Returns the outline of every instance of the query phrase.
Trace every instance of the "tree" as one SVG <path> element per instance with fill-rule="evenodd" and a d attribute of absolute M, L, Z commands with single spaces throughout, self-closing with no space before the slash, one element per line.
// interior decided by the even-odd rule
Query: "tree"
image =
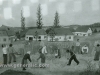
<path fill-rule="evenodd" d="M 97 33 L 97 29 L 96 30 L 95 28 L 94 33 Z"/>
<path fill-rule="evenodd" d="M 16 32 L 15 36 L 19 39 L 20 39 L 20 33 L 18 32 Z"/>
<path fill-rule="evenodd" d="M 53 40 L 56 34 L 54 30 L 54 28 L 52 28 L 49 32 L 50 37 L 52 38 L 52 43 L 53 41 Z"/>
<path fill-rule="evenodd" d="M 21 30 L 24 31 L 25 29 L 25 17 L 23 15 L 23 10 L 21 10 Z"/>
<path fill-rule="evenodd" d="M 40 3 L 37 10 L 37 19 L 36 24 L 38 29 L 41 29 L 43 25 L 42 19 L 41 8 Z"/>
<path fill-rule="evenodd" d="M 38 32 L 36 30 L 35 34 L 36 42 L 38 38 Z"/>
<path fill-rule="evenodd" d="M 54 27 L 56 28 L 60 27 L 59 22 L 59 15 L 57 11 L 56 10 L 54 22 Z"/>

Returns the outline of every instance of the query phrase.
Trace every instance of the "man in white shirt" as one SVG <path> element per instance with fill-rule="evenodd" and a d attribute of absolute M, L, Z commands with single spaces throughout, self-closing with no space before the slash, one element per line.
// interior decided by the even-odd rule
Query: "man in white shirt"
<path fill-rule="evenodd" d="M 82 55 L 84 53 L 88 53 L 88 45 L 87 47 L 86 45 L 82 47 Z"/>
<path fill-rule="evenodd" d="M 45 54 L 47 53 L 46 47 L 43 41 L 41 41 L 40 44 L 41 47 L 42 45 L 42 53 Z"/>
<path fill-rule="evenodd" d="M 3 64 L 5 64 L 6 66 L 7 62 L 7 48 L 8 48 L 5 44 L 3 45 L 2 45 L 3 57 Z"/>
<path fill-rule="evenodd" d="M 45 45 L 42 49 L 42 53 L 45 54 L 47 53 L 46 47 Z"/>
<path fill-rule="evenodd" d="M 80 43 L 78 38 L 76 44 L 76 50 L 75 48 L 76 52 L 75 50 L 76 53 L 80 53 L 81 49 L 80 51 Z"/>

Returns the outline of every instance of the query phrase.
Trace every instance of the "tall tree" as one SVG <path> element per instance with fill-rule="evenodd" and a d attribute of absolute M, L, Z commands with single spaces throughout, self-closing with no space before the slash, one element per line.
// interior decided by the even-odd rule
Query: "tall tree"
<path fill-rule="evenodd" d="M 55 28 L 60 27 L 59 22 L 59 14 L 56 10 L 54 21 L 54 26 Z"/>
<path fill-rule="evenodd" d="M 43 25 L 42 18 L 41 10 L 41 6 L 40 3 L 37 9 L 37 19 L 36 24 L 38 29 L 41 29 Z"/>
<path fill-rule="evenodd" d="M 23 8 L 21 11 L 21 30 L 24 31 L 25 29 L 25 17 L 23 15 Z"/>

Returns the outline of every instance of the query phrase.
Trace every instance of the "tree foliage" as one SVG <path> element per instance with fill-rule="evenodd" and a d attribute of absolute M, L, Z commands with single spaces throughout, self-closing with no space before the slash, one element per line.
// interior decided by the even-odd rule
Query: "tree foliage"
<path fill-rule="evenodd" d="M 54 24 L 55 29 L 56 28 L 60 27 L 59 22 L 59 16 L 58 12 L 55 13 Z"/>
<path fill-rule="evenodd" d="M 52 39 L 52 43 L 56 34 L 53 27 L 52 29 L 51 27 L 51 29 L 48 34 L 49 34 Z"/>
<path fill-rule="evenodd" d="M 25 29 L 25 17 L 23 15 L 23 10 L 21 10 L 21 30 L 24 31 Z"/>
<path fill-rule="evenodd" d="M 36 24 L 38 29 L 41 29 L 43 25 L 42 19 L 41 8 L 40 3 L 37 10 L 37 19 Z"/>

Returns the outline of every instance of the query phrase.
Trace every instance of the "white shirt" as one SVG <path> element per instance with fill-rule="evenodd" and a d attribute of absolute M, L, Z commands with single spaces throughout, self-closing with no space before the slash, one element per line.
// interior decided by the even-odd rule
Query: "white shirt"
<path fill-rule="evenodd" d="M 80 46 L 80 43 L 78 42 L 76 42 L 76 46 Z"/>
<path fill-rule="evenodd" d="M 42 53 L 44 54 L 47 53 L 46 47 L 45 45 L 42 49 Z"/>
<path fill-rule="evenodd" d="M 86 46 L 82 47 L 82 52 L 84 52 L 84 50 L 87 50 L 87 54 L 88 52 L 88 47 L 87 46 L 85 47 Z"/>
<path fill-rule="evenodd" d="M 2 48 L 3 54 L 7 54 L 7 47 L 5 47 L 3 49 Z"/>

